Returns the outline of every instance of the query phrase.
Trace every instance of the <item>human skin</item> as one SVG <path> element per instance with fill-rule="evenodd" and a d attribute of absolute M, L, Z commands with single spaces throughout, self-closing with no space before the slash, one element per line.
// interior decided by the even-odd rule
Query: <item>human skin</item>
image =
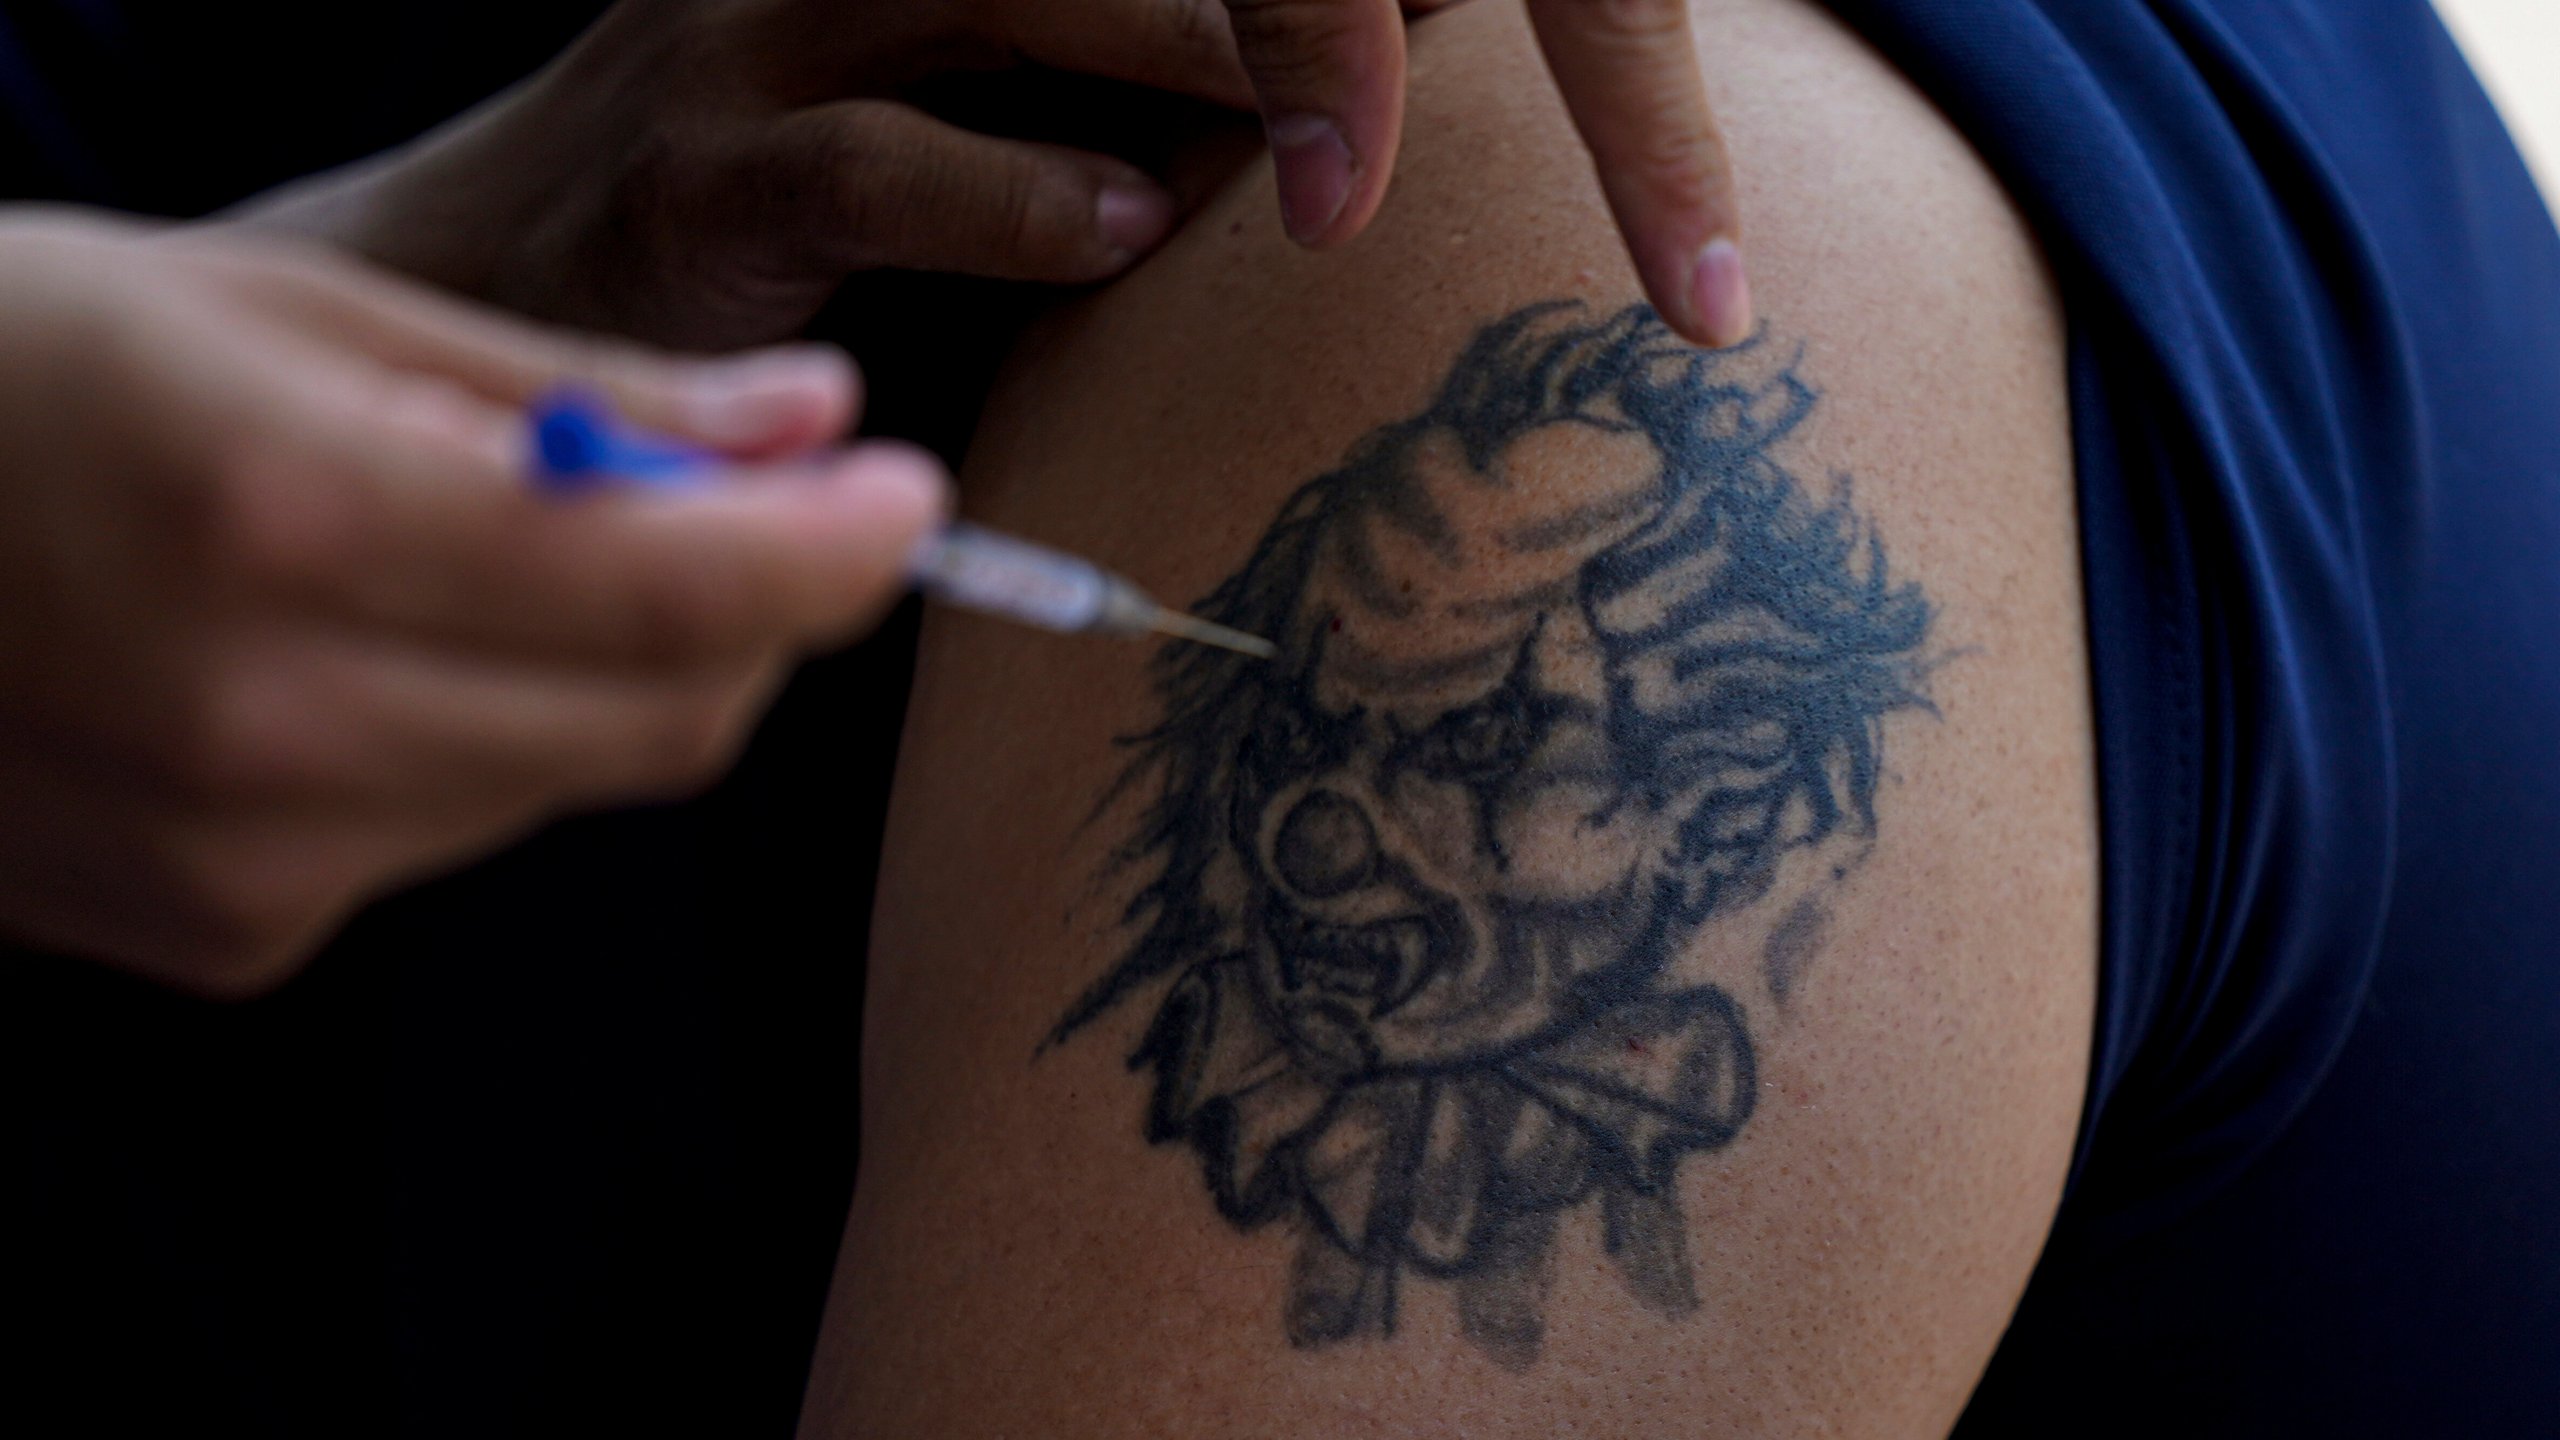
<path fill-rule="evenodd" d="M 865 445 L 774 468 L 756 459 L 807 452 L 843 431 L 856 409 L 855 375 L 841 354 L 813 347 L 704 363 L 542 330 L 458 303 L 319 248 L 23 209 L 0 215 L 0 319 L 11 375 L 0 410 L 0 781 L 11 819 L 0 845 L 0 931 L 17 942 L 116 964 L 203 994 L 242 996 L 279 983 L 361 902 L 581 807 L 682 792 L 717 775 L 796 656 L 859 631 L 902 589 L 906 550 L 944 508 L 939 465 L 904 447 Z M 693 492 L 545 498 L 525 483 L 525 406 L 566 384 L 603 394 L 633 419 L 737 461 Z"/>
<path fill-rule="evenodd" d="M 16 688 L 0 762 L 24 777 L 27 869 L 0 898 L 0 929 L 221 994 L 249 993 L 283 978 L 364 898 L 496 845 L 566 807 L 638 797 L 705 779 L 729 753 L 789 659 L 872 613 L 931 506 L 928 466 L 872 449 L 828 466 L 903 474 L 898 503 L 812 513 L 797 537 L 765 537 L 761 556 L 659 545 L 655 575 L 613 577 L 615 526 L 589 520 L 591 555 L 514 482 L 517 409 L 548 383 L 634 384 L 636 418 L 657 419 L 675 368 L 636 353 L 510 327 L 272 237 L 321 237 L 456 292 L 586 327 L 715 349 L 788 335 L 856 268 L 898 265 L 1072 282 L 1111 275 L 1164 236 L 1175 205 L 1144 173 L 1107 156 L 963 131 L 906 102 L 910 90 L 973 69 L 1037 63 L 1218 102 L 1242 103 L 1248 64 L 1270 103 L 1392 117 L 1403 76 L 1361 48 L 1403 38 L 1393 5 L 1297 9 L 1236 5 L 1248 55 L 1240 66 L 1216 0 L 991 6 L 954 0 L 838 8 L 791 0 L 630 0 L 530 82 L 406 150 L 291 187 L 197 231 L 145 237 L 102 220 L 32 219 L 0 228 L 0 293 L 21 355 L 59 363 L 73 394 L 24 385 L 1 417 L 19 444 L 0 507 L 34 522 L 14 529 L 18 631 L 1 647 Z M 1568 94 L 1605 96 L 1585 119 L 1603 159 L 1642 142 L 1670 162 L 1634 166 L 1629 236 L 1651 254 L 1656 230 L 1729 229 L 1721 157 L 1692 65 L 1660 63 L 1686 14 L 1634 6 L 1561 17 L 1547 29 Z M 853 418 L 847 367 L 803 354 L 796 378 L 765 368 L 797 409 L 744 435 L 719 406 L 683 408 L 664 427 L 753 457 L 833 440 Z M 626 613 L 593 616 L 531 665 L 504 649 L 567 586 L 612 592 Z M 1373 207 L 1394 147 L 1356 124 L 1365 199 L 1334 197 L 1310 244 L 1346 240 Z M 469 516 L 418 514 L 415 477 L 441 465 Z M 635 660 L 614 637 L 637 629 L 684 637 Z M 310 633 L 334 606 L 360 612 L 345 633 Z M 677 512 L 736 506 L 725 496 L 665 504 Z M 729 431 L 707 436 L 682 420 L 705 412 Z M 168 534 L 133 510 L 173 509 Z M 78 334 L 84 305 L 112 322 Z"/>
<path fill-rule="evenodd" d="M 538 75 L 408 147 L 265 195 L 232 214 L 234 223 L 328 239 L 444 287 L 548 319 L 674 345 L 713 349 L 785 339 L 852 273 L 889 266 L 1068 284 L 1117 275 L 1170 232 L 1178 202 L 1156 179 L 1121 159 L 1064 143 L 1074 116 L 1024 115 L 1025 134 L 990 136 L 944 120 L 921 93 L 959 77 L 1035 67 L 1263 112 L 1276 155 L 1281 221 L 1303 245 L 1338 246 L 1361 233 L 1388 186 L 1403 120 L 1404 17 L 1448 0 L 936 0 L 624 0 Z M 1591 148 L 1642 279 L 1675 327 L 1715 344 L 1737 341 L 1751 324 L 1729 165 L 1689 44 L 1680 0 L 1539 6 L 1552 73 Z"/>
<path fill-rule="evenodd" d="M 2036 250 L 2006 198 L 1940 116 L 1859 42 L 1800 0 L 1710 0 L 1695 16 L 1743 183 L 1767 334 L 1750 349 L 1696 361 L 1647 316 L 1518 8 L 1485 2 L 1418 26 L 1402 179 L 1361 246 L 1307 257 L 1248 223 L 1263 177 L 1249 170 L 1131 278 L 1053 319 L 1019 353 L 963 471 L 967 512 L 1094 555 L 1281 646 L 1273 665 L 1027 636 L 960 616 L 929 620 L 886 842 L 864 1040 L 863 1166 L 801 1428 L 813 1436 L 1920 1435 L 1946 1431 L 2000 1335 L 2057 1205 L 2082 1096 L 2095 977 L 2095 819 L 2059 311 Z"/>

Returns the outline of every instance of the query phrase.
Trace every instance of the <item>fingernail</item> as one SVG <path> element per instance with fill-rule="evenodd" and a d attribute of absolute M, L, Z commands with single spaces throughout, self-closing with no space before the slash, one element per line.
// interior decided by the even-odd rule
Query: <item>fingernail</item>
<path fill-rule="evenodd" d="M 832 346 L 810 345 L 779 348 L 709 363 L 697 369 L 683 392 L 684 422 L 695 438 L 716 445 L 750 449 L 830 419 L 832 412 L 848 404 L 854 381 L 850 360 Z"/>
<path fill-rule="evenodd" d="M 1354 158 L 1339 129 L 1330 120 L 1318 115 L 1302 114 L 1283 117 L 1270 123 L 1266 132 L 1274 156 L 1283 221 L 1288 234 L 1300 244 L 1312 244 L 1330 227 L 1348 201 L 1354 177 Z"/>
<path fill-rule="evenodd" d="M 1700 250 L 1692 273 L 1691 307 L 1710 345 L 1721 348 L 1737 345 L 1749 337 L 1753 326 L 1752 301 L 1739 250 L 1732 239 L 1719 236 Z"/>
<path fill-rule="evenodd" d="M 1105 186 L 1099 193 L 1096 204 L 1095 224 L 1106 245 L 1123 259 L 1131 259 L 1154 248 L 1170 229 L 1174 218 L 1172 200 L 1160 192 L 1123 186 Z"/>

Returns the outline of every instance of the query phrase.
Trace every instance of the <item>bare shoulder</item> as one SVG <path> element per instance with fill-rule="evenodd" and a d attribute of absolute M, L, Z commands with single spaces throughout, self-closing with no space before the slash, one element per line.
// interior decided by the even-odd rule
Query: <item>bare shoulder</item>
<path fill-rule="evenodd" d="M 1879 1434 L 1943 1431 L 1994 1345 L 2051 1220 L 2078 1115 L 2093 995 L 2095 822 L 2059 314 L 2030 237 L 1958 135 L 1858 41 L 1801 0 L 1702 3 L 1714 86 L 1744 173 L 1763 335 L 1735 351 L 1688 348 L 1644 309 L 1514 6 L 1480 0 L 1420 29 L 1410 149 L 1376 231 L 1341 253 L 1297 254 L 1268 217 L 1268 170 L 1249 172 L 1140 273 L 1057 319 L 1019 355 L 970 459 L 967 508 L 988 520 L 1082 549 L 1279 647 L 1277 659 L 1039 640 L 959 617 L 929 625 L 884 866 L 866 1064 L 865 1166 L 803 1430 L 812 1435 Z"/>

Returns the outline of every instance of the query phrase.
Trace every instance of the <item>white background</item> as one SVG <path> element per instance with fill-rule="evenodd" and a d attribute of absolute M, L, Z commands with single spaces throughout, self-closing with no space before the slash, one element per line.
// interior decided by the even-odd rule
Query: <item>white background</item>
<path fill-rule="evenodd" d="M 2560 202 L 2560 0 L 2436 0 L 2437 8 L 2460 41 L 2534 166 L 2546 198 Z"/>

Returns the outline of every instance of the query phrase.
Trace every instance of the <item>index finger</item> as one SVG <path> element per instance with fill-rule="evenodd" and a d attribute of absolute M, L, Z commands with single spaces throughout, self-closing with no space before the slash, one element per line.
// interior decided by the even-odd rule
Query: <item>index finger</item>
<path fill-rule="evenodd" d="M 1753 309 L 1739 249 L 1739 221 L 1731 162 L 1705 90 L 1686 0 L 1529 0 L 1529 13 L 1561 95 L 1596 165 L 1601 184 L 1647 295 L 1668 324 L 1693 341 L 1722 347 L 1746 340 L 1753 327 Z"/>
<path fill-rule="evenodd" d="M 684 670 L 814 648 L 846 637 L 873 619 L 903 587 L 907 555 L 947 504 L 940 465 L 912 448 L 874 441 L 804 462 L 706 478 L 697 489 L 606 493 L 563 500 L 535 494 L 523 473 L 522 415 L 411 376 L 392 376 L 343 407 L 291 463 L 326 472 L 303 486 L 291 553 L 281 557 L 288 581 L 352 619 L 460 650 L 612 669 Z"/>

